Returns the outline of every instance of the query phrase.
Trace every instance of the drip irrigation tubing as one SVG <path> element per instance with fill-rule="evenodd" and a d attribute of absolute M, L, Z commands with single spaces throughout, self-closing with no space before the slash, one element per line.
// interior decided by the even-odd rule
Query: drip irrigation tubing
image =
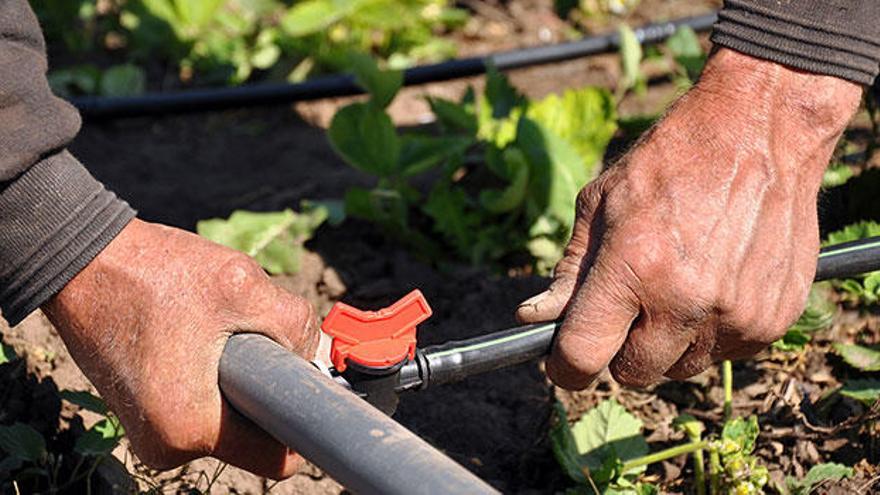
<path fill-rule="evenodd" d="M 194 89 L 126 97 L 105 97 L 87 96 L 71 98 L 70 101 L 86 119 L 111 119 L 221 110 L 262 105 L 272 105 L 364 94 L 363 90 L 350 74 L 337 74 L 316 78 L 297 84 L 279 83 L 256 84 L 225 88 Z M 527 48 L 474 57 L 451 60 L 439 63 L 414 67 L 404 71 L 404 86 L 451 80 L 484 74 L 490 66 L 502 71 L 560 62 L 615 51 L 619 46 L 619 33 L 612 32 L 600 35 L 586 37 L 577 41 Z M 717 11 L 704 15 L 681 18 L 665 22 L 651 23 L 635 29 L 636 36 L 642 44 L 652 44 L 664 41 L 680 27 L 687 26 L 698 32 L 709 31 L 717 18 Z"/>
<path fill-rule="evenodd" d="M 562 323 L 557 321 L 527 325 L 504 330 L 459 341 L 454 341 L 419 349 L 416 359 L 405 364 L 400 372 L 401 382 L 400 390 L 424 389 L 428 386 L 459 381 L 471 375 L 503 368 L 537 359 L 549 354 L 554 336 Z M 815 281 L 852 277 L 880 269 L 880 236 L 828 246 L 819 251 Z"/>

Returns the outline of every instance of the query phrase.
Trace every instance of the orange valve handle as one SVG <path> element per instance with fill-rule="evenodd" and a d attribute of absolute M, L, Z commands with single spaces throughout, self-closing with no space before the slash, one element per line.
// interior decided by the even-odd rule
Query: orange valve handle
<path fill-rule="evenodd" d="M 336 303 L 322 324 L 322 330 L 333 338 L 330 355 L 331 361 L 338 372 L 344 372 L 350 362 L 364 369 L 388 369 L 416 356 L 416 326 L 431 316 L 432 311 L 426 299 L 419 290 L 414 290 L 389 307 L 376 311 L 363 311 L 343 303 Z"/>

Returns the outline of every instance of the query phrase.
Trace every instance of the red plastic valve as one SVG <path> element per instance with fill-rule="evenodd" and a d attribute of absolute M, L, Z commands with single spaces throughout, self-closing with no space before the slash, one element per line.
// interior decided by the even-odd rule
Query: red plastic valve
<path fill-rule="evenodd" d="M 331 347 L 331 360 L 338 372 L 344 372 L 348 361 L 369 368 L 387 368 L 402 362 L 407 358 L 414 359 L 416 344 L 416 326 L 431 316 L 432 311 L 425 298 L 419 290 L 414 290 L 389 307 L 376 311 L 363 311 L 343 303 L 335 303 L 322 325 L 322 330 L 334 338 Z"/>

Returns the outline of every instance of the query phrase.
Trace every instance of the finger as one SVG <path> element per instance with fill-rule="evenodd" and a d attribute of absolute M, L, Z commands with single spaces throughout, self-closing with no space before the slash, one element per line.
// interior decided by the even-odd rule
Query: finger
<path fill-rule="evenodd" d="M 516 318 L 523 323 L 530 323 L 556 320 L 561 316 L 572 297 L 584 270 L 591 266 L 590 255 L 595 252 L 596 243 L 590 241 L 594 238 L 592 234 L 602 230 L 596 225 L 597 221 L 596 213 L 600 207 L 602 197 L 600 183 L 604 179 L 599 179 L 596 184 L 592 184 L 583 190 L 578 198 L 576 217 L 572 235 L 562 258 L 555 267 L 553 281 L 547 290 L 520 303 L 516 312 Z"/>
<path fill-rule="evenodd" d="M 683 380 L 698 375 L 713 365 L 715 361 L 713 354 L 716 344 L 715 333 L 706 327 L 699 333 L 697 337 L 673 366 L 666 371 L 665 376 L 675 380 Z"/>
<path fill-rule="evenodd" d="M 319 333 L 315 311 L 312 305 L 305 299 L 282 288 L 267 282 L 255 290 L 246 314 L 250 316 L 246 324 L 248 328 L 240 328 L 241 331 L 248 331 L 265 335 L 274 340 L 289 350 L 310 359 L 315 355 L 319 341 Z"/>
<path fill-rule="evenodd" d="M 254 424 L 235 411 L 225 400 L 222 407 L 222 420 L 220 433 L 217 444 L 212 455 L 222 461 L 261 476 L 277 480 L 287 478 L 296 473 L 302 461 L 301 457 L 294 453 Z"/>
<path fill-rule="evenodd" d="M 625 340 L 629 328 L 639 311 L 639 301 L 630 288 L 597 260 L 584 282 L 578 290 L 569 307 L 547 363 L 547 372 L 552 381 L 562 388 L 579 390 L 585 388 L 603 371 Z"/>
<path fill-rule="evenodd" d="M 634 324 L 620 350 L 614 357 L 610 365 L 610 370 L 615 379 L 621 384 L 634 387 L 644 387 L 659 382 L 667 371 L 679 360 L 692 343 L 695 332 L 676 321 L 674 317 L 655 316 L 643 311 L 641 316 Z"/>

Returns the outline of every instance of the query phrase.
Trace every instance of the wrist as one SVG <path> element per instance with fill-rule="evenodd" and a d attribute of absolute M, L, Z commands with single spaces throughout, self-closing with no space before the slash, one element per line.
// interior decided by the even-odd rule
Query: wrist
<path fill-rule="evenodd" d="M 839 135 L 860 104 L 863 87 L 852 82 L 832 76 L 811 73 L 747 55 L 725 48 L 720 48 L 710 57 L 694 91 L 698 93 L 708 93 L 735 107 L 744 105 L 754 114 L 774 114 L 788 118 L 773 123 L 785 127 L 791 126 L 822 133 Z"/>

